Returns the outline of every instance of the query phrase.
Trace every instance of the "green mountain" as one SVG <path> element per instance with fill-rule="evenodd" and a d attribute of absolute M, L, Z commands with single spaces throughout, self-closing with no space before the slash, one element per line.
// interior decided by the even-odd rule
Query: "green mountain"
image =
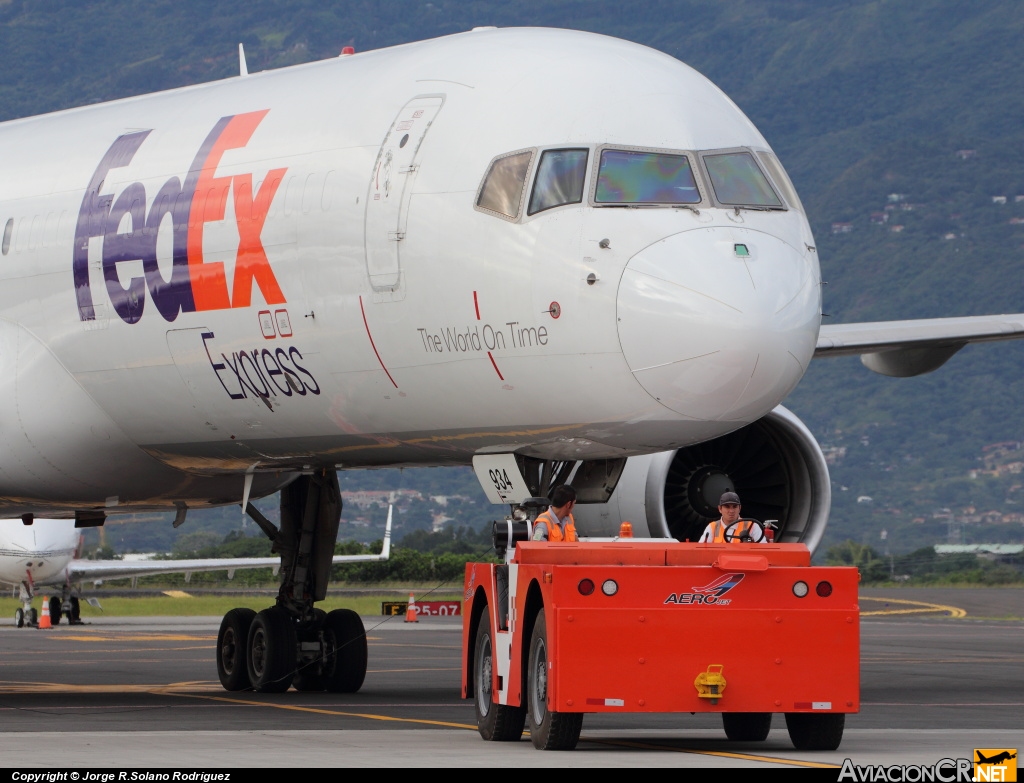
<path fill-rule="evenodd" d="M 628 6 L 603 0 L 521 0 L 517 3 L 441 0 L 426 2 L 225 0 L 216 4 L 161 0 L 151 3 L 0 0 L 0 120 L 214 79 L 237 74 L 237 42 L 244 42 L 251 72 L 336 55 L 345 44 L 364 50 L 466 30 L 478 25 L 571 27 L 613 35 L 658 48 L 692 65 L 720 85 L 757 124 L 789 170 L 813 224 L 826 281 L 825 308 L 832 322 L 1024 311 L 1024 221 L 1024 203 L 1014 199 L 1024 193 L 1024 63 L 1018 52 L 1024 29 L 1024 6 L 1014 0 L 968 3 L 945 0 L 737 0 L 726 2 L 656 0 Z M 1024 343 L 968 347 L 932 376 L 901 380 L 873 376 L 853 358 L 817 361 L 787 403 L 834 453 L 835 500 L 827 544 L 847 537 L 904 552 L 956 535 L 967 541 L 1019 541 L 1024 535 L 1024 523 L 1004 520 L 1021 506 L 1021 490 L 1011 470 L 969 479 L 969 471 L 984 467 L 985 445 L 1024 440 Z M 353 491 L 404 475 L 384 471 L 344 475 L 342 486 Z M 429 471 L 436 481 L 462 487 L 467 471 Z M 481 523 L 492 513 L 477 493 Z M 217 525 L 238 525 L 234 512 Z"/>

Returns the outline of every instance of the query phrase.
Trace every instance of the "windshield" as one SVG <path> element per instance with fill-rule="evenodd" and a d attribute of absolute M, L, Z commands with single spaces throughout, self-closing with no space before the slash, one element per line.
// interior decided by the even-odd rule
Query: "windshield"
<path fill-rule="evenodd" d="M 601 204 L 695 204 L 701 202 L 701 195 L 697 187 L 689 159 L 684 155 L 608 149 L 602 151 L 594 202 Z"/>
<path fill-rule="evenodd" d="M 733 152 L 720 154 L 704 155 L 703 159 L 709 175 L 716 199 L 723 205 L 777 208 L 782 208 L 783 204 L 749 152 Z"/>
<path fill-rule="evenodd" d="M 533 153 L 528 151 L 505 156 L 494 161 L 486 177 L 477 201 L 477 206 L 514 219 L 518 217 L 524 187 Z"/>
<path fill-rule="evenodd" d="M 569 150 L 547 150 L 542 155 L 528 209 L 529 215 L 561 205 L 581 202 L 582 200 L 588 153 L 587 149 L 573 149 Z"/>

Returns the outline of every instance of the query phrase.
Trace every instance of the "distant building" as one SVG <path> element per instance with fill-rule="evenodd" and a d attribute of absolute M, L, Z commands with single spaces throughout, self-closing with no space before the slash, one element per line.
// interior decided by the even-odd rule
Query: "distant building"
<path fill-rule="evenodd" d="M 887 223 L 889 219 L 889 213 L 883 211 L 881 212 L 875 212 L 871 213 L 870 218 L 870 222 L 873 224 L 879 225 Z"/>
<path fill-rule="evenodd" d="M 897 225 L 890 226 L 890 230 L 894 233 L 901 233 L 904 229 L 904 225 L 901 224 Z"/>
<path fill-rule="evenodd" d="M 1013 564 L 1021 562 L 1021 556 L 1024 552 L 1024 544 L 938 544 L 933 546 L 935 552 L 940 555 L 957 554 L 975 554 L 977 557 L 992 561 Z"/>
<path fill-rule="evenodd" d="M 364 509 L 369 506 L 385 506 L 389 504 L 398 504 L 403 501 L 407 503 L 413 500 L 423 500 L 422 492 L 403 488 L 398 490 L 344 492 L 343 496 L 345 501 Z"/>
<path fill-rule="evenodd" d="M 831 230 L 832 234 L 843 234 L 850 233 L 853 229 L 853 224 L 850 222 L 834 222 L 831 226 Z"/>
<path fill-rule="evenodd" d="M 992 196 L 991 199 L 993 204 L 1005 205 L 1007 202 L 1007 196 Z"/>
<path fill-rule="evenodd" d="M 898 203 L 903 201 L 907 198 L 906 194 L 892 193 L 887 196 L 887 201 L 893 204 Z"/>
<path fill-rule="evenodd" d="M 947 241 L 956 239 L 957 238 L 957 234 L 953 232 L 947 232 L 947 233 L 943 235 L 943 239 Z"/>
<path fill-rule="evenodd" d="M 830 465 L 836 465 L 845 457 L 847 450 L 847 446 L 822 446 L 822 450 L 826 463 Z"/>
<path fill-rule="evenodd" d="M 972 149 L 964 149 L 956 151 L 956 157 L 961 160 L 965 160 L 973 158 L 976 156 L 976 150 Z"/>
<path fill-rule="evenodd" d="M 1009 219 L 1009 224 L 1014 225 L 1019 225 L 1024 224 L 1024 217 L 1015 217 Z"/>

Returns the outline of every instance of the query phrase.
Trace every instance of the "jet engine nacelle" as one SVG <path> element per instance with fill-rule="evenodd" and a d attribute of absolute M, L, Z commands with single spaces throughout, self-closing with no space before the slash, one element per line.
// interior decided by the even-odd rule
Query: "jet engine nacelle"
<path fill-rule="evenodd" d="M 791 412 L 780 405 L 762 419 L 722 437 L 677 450 L 629 458 L 615 490 L 606 504 L 578 504 L 573 513 L 582 536 L 617 536 L 621 521 L 631 521 L 636 536 L 670 537 L 696 542 L 709 520 L 718 517 L 717 502 L 724 490 L 734 489 L 743 500 L 742 516 L 764 520 L 778 520 L 777 542 L 806 544 L 813 552 L 821 539 L 828 520 L 831 498 L 830 479 L 824 455 L 808 428 Z"/>

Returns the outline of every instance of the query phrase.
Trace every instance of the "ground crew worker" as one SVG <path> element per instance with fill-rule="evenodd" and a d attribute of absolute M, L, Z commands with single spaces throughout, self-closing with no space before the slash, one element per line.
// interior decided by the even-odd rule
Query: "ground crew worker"
<path fill-rule="evenodd" d="M 761 537 L 757 543 L 767 543 L 767 539 L 764 534 L 763 529 L 759 531 L 755 528 L 752 520 L 739 520 L 741 505 L 739 495 L 732 491 L 723 493 L 720 499 L 718 507 L 721 518 L 708 524 L 698 541 L 700 543 L 726 543 L 725 533 L 729 529 L 729 535 L 732 543 L 752 543 L 753 541 L 743 541 L 744 536 L 756 536 L 760 531 Z"/>
<path fill-rule="evenodd" d="M 576 491 L 569 485 L 560 485 L 554 490 L 551 506 L 544 512 L 538 516 L 534 524 L 533 541 L 567 542 L 574 542 L 578 540 L 575 527 L 574 519 L 571 512 L 576 502 Z"/>

